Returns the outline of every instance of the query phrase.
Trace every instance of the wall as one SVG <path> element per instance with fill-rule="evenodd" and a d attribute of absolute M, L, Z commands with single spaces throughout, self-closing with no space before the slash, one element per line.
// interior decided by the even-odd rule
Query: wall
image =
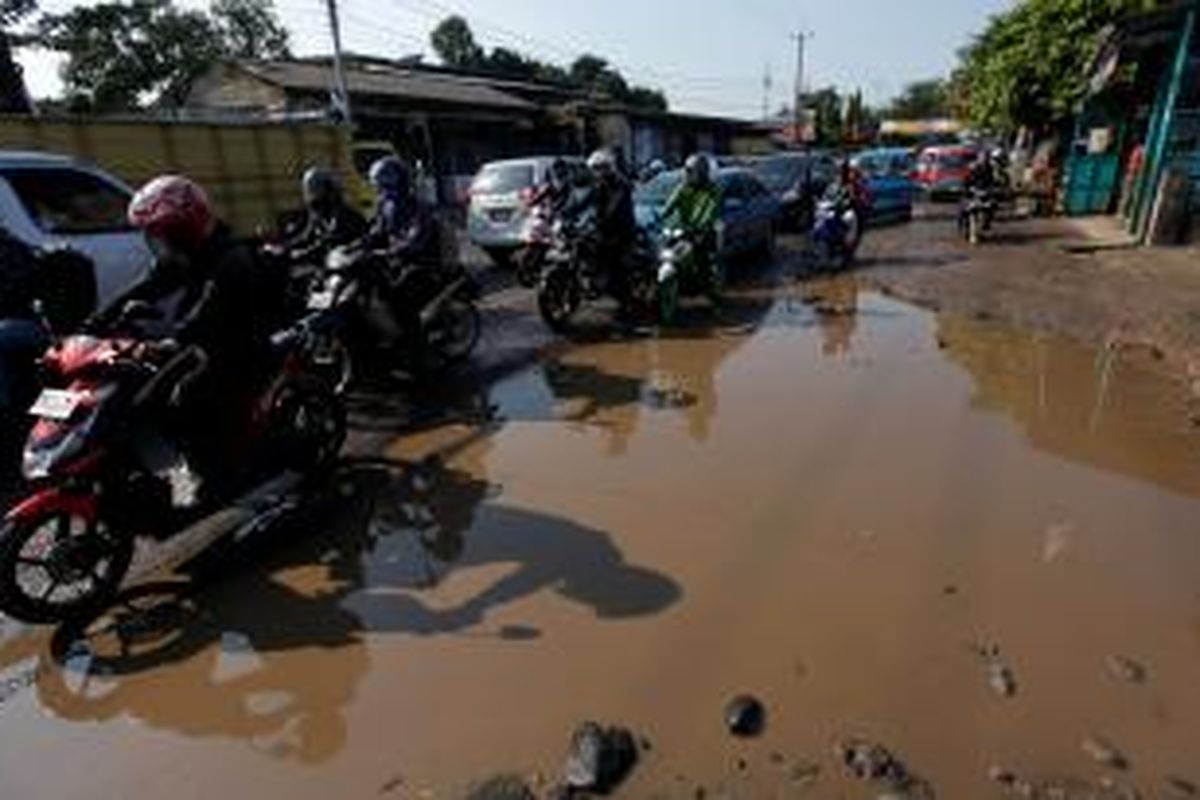
<path fill-rule="evenodd" d="M 4 116 L 0 118 L 0 149 L 41 151 L 70 155 L 104 168 L 134 187 L 161 173 L 182 173 L 204 186 L 222 217 L 240 233 L 249 234 L 259 226 L 272 227 L 279 214 L 301 206 L 299 179 L 304 169 L 313 164 L 331 167 L 342 173 L 351 197 L 366 199 L 369 194 L 352 168 L 348 137 L 343 130 L 327 124 L 209 124 L 205 123 Z"/>

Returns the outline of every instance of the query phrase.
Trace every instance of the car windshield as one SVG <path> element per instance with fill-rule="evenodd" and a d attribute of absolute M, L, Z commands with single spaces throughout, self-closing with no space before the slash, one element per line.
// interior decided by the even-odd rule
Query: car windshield
<path fill-rule="evenodd" d="M 751 169 L 757 178 L 771 191 L 777 193 L 793 188 L 803 177 L 807 163 L 804 158 L 776 158 L 764 159 L 751 165 Z"/>
<path fill-rule="evenodd" d="M 680 183 L 682 176 L 680 170 L 661 174 L 648 183 L 639 187 L 635 194 L 635 202 L 640 205 L 649 206 L 661 206 L 665 204 Z"/>
<path fill-rule="evenodd" d="M 969 154 L 958 151 L 941 153 L 936 156 L 936 162 L 940 167 L 950 169 L 960 169 L 966 167 L 970 162 L 971 158 Z"/>
<path fill-rule="evenodd" d="M 67 235 L 79 235 L 129 230 L 126 214 L 130 199 L 128 192 L 87 172 L 76 169 L 37 169 L 9 169 L 2 173 L 35 223 L 45 232 Z"/>
<path fill-rule="evenodd" d="M 519 191 L 534 185 L 534 165 L 529 163 L 517 163 L 515 164 L 495 164 L 484 167 L 475 180 L 472 187 L 473 192 L 485 194 L 505 194 Z"/>

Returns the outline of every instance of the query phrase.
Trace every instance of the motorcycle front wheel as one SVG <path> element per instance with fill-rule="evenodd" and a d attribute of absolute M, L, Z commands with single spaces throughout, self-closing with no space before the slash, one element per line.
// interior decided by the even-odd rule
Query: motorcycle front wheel
<path fill-rule="evenodd" d="M 977 212 L 971 212 L 968 217 L 967 240 L 973 246 L 980 244 L 981 232 L 981 215 Z"/>
<path fill-rule="evenodd" d="M 13 618 L 32 624 L 58 623 L 92 613 L 104 607 L 117 592 L 132 560 L 134 549 L 132 538 L 116 535 L 101 522 L 93 522 L 64 509 L 49 508 L 39 514 L 7 521 L 0 529 L 0 610 Z"/>
<path fill-rule="evenodd" d="M 538 304 L 539 312 L 546 324 L 557 333 L 562 333 L 568 330 L 571 318 L 579 307 L 579 291 L 570 273 L 565 268 L 555 268 L 547 272 L 542 278 L 538 293 Z"/>
<path fill-rule="evenodd" d="M 426 337 L 443 366 L 447 366 L 464 361 L 472 354 L 480 338 L 482 325 L 479 312 L 474 303 L 462 297 L 453 297 L 447 300 L 434 319 Z"/>
<path fill-rule="evenodd" d="M 533 288 L 537 286 L 541 271 L 544 258 L 544 248 L 537 246 L 531 245 L 526 247 L 517 255 L 516 270 L 516 277 L 520 286 L 527 288 Z"/>
<path fill-rule="evenodd" d="M 678 312 L 679 304 L 679 280 L 677 275 L 658 282 L 659 314 L 659 322 L 664 325 L 670 325 L 674 323 Z"/>
<path fill-rule="evenodd" d="M 277 438 L 276 445 L 282 467 L 308 472 L 321 472 L 333 467 L 347 436 L 346 412 L 341 400 L 326 386 L 318 381 L 301 381 L 284 388 L 276 401 L 270 424 Z"/>

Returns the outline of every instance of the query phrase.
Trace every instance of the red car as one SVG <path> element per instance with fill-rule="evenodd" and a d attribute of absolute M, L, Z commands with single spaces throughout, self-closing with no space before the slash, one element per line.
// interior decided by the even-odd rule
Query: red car
<path fill-rule="evenodd" d="M 929 197 L 948 196 L 956 196 L 962 193 L 965 180 L 976 157 L 975 149 L 963 146 L 937 146 L 924 149 L 917 160 L 916 181 Z"/>

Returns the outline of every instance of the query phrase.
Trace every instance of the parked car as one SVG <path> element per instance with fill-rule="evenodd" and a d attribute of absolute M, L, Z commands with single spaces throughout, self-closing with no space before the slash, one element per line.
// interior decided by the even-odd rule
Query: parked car
<path fill-rule="evenodd" d="M 780 203 L 780 227 L 787 230 L 803 230 L 807 228 L 813 212 L 815 200 L 825 188 L 819 183 L 812 171 L 814 157 L 806 153 L 785 153 L 777 155 L 764 157 L 750 161 L 747 166 Z"/>
<path fill-rule="evenodd" d="M 471 242 L 482 249 L 499 265 L 507 265 L 522 244 L 522 233 L 531 210 L 529 204 L 536 189 L 547 181 L 550 168 L 558 156 L 542 156 L 493 162 L 483 165 L 470 186 L 467 221 L 468 235 Z M 567 162 L 578 168 L 582 169 L 582 162 L 576 158 L 566 158 Z"/>
<path fill-rule="evenodd" d="M 972 148 L 957 145 L 928 147 L 921 152 L 917 161 L 916 179 L 923 191 L 932 199 L 943 197 L 957 197 L 962 194 L 965 181 L 976 153 Z"/>
<path fill-rule="evenodd" d="M 872 198 L 870 221 L 895 220 L 907 220 L 912 218 L 914 200 L 918 190 L 917 185 L 913 178 L 914 166 L 911 151 L 903 148 L 881 148 L 862 152 L 854 156 L 850 162 L 863 174 Z"/>
<path fill-rule="evenodd" d="M 743 168 L 722 168 L 715 171 L 714 178 L 722 192 L 722 205 L 719 226 L 719 246 L 722 257 L 729 258 L 755 253 L 773 253 L 780 203 L 752 172 Z M 652 181 L 640 187 L 635 194 L 635 208 L 639 224 L 645 228 L 656 231 L 661 221 L 663 207 L 683 179 L 682 170 L 674 170 L 662 174 Z"/>
<path fill-rule="evenodd" d="M 132 193 L 124 183 L 99 169 L 62 156 L 36 152 L 0 151 L 0 221 L 13 235 L 35 247 L 67 246 L 87 256 L 94 263 L 96 306 L 102 307 L 147 273 L 152 263 L 152 255 L 142 235 L 127 224 L 126 213 Z"/>

